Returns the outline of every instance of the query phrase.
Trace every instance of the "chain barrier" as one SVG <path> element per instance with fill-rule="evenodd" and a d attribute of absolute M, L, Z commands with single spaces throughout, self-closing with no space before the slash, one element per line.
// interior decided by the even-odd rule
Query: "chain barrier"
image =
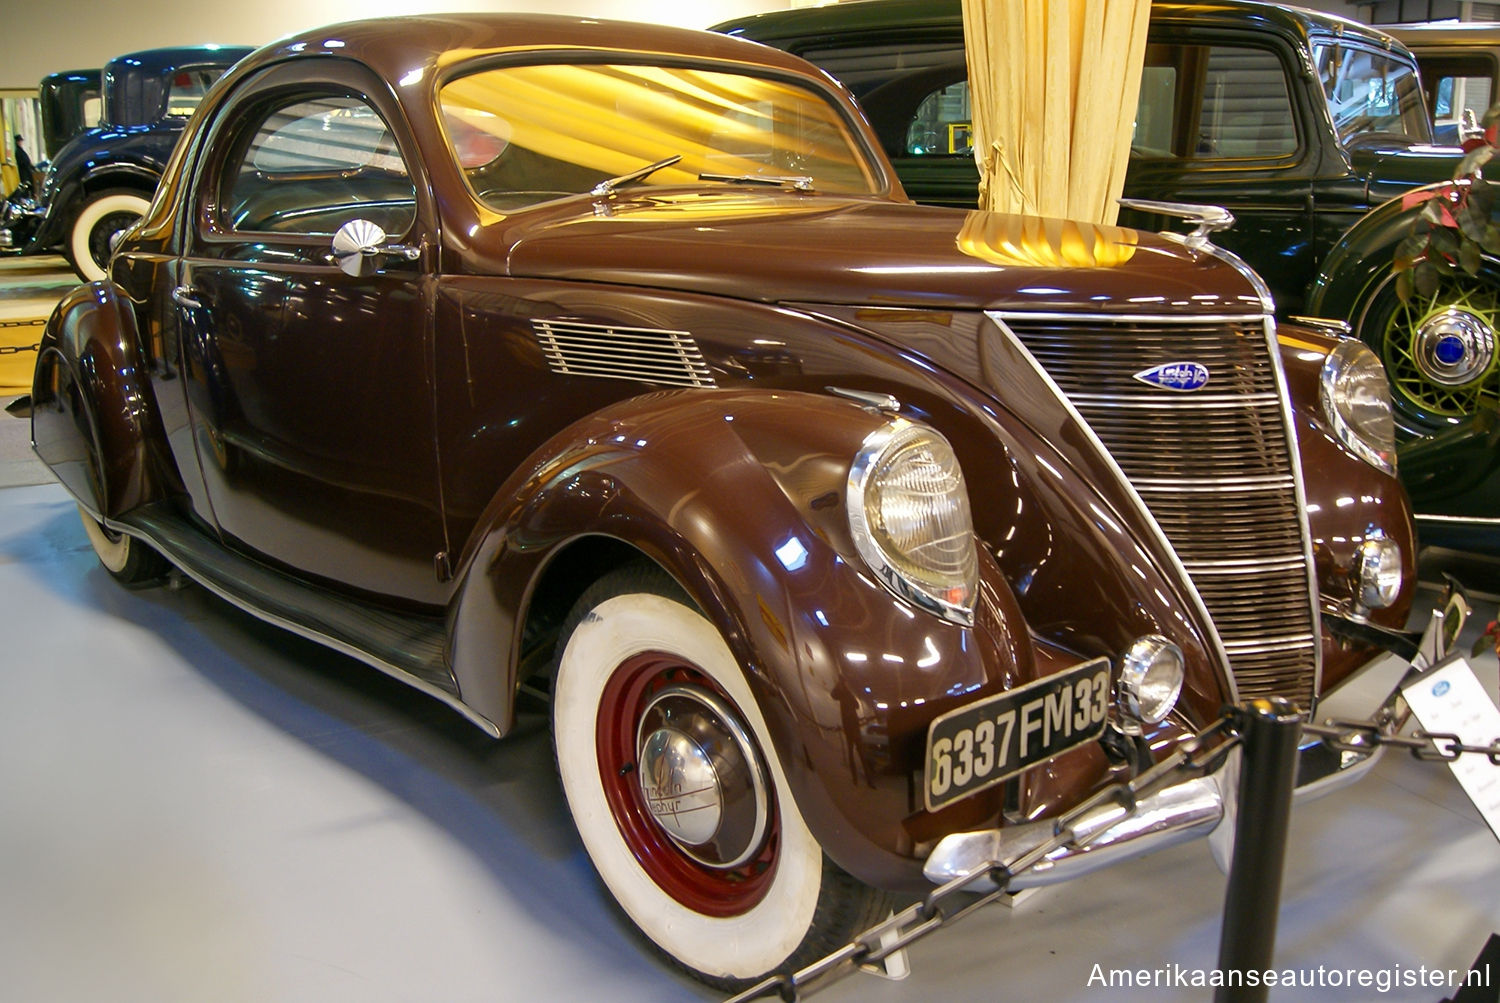
<path fill-rule="evenodd" d="M 1485 746 L 1464 743 L 1458 735 L 1451 733 L 1431 733 L 1416 729 L 1410 736 L 1385 732 L 1371 722 L 1330 721 L 1321 725 L 1303 723 L 1302 732 L 1324 739 L 1325 746 L 1339 752 L 1367 752 L 1381 745 L 1407 749 L 1417 760 L 1451 762 L 1466 754 L 1484 755 L 1491 764 L 1500 766 L 1500 738 Z"/>
<path fill-rule="evenodd" d="M 45 327 L 46 320 L 0 320 L 0 330 L 27 327 Z M 40 344 L 35 343 L 30 345 L 12 346 L 0 346 L 0 357 L 27 352 L 39 352 Z"/>
<path fill-rule="evenodd" d="M 1042 862 L 1050 854 L 1061 848 L 1081 848 L 1110 827 L 1102 827 L 1081 836 L 1073 828 L 1085 815 L 1102 806 L 1113 804 L 1124 810 L 1123 818 L 1137 814 L 1139 801 L 1163 787 L 1212 773 L 1240 740 L 1235 724 L 1236 716 L 1232 711 L 1177 747 L 1172 754 L 1133 779 L 1106 787 L 1055 820 L 1053 835 L 1013 861 L 990 860 L 971 871 L 936 888 L 923 899 L 857 935 L 852 941 L 794 973 L 775 973 L 725 1001 L 739 1003 L 775 996 L 787 1003 L 793 1003 L 857 970 L 876 966 L 905 947 L 1005 896 L 1012 880 Z M 977 893 L 986 882 L 995 885 L 975 898 L 961 901 L 959 897 Z M 1209 742 L 1221 737 L 1225 740 L 1206 749 Z"/>

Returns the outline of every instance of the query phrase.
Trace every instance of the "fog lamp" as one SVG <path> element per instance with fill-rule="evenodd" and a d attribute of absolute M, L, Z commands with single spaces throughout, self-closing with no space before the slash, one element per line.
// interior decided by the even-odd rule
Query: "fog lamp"
<path fill-rule="evenodd" d="M 1359 605 L 1366 610 L 1386 608 L 1392 605 L 1398 597 L 1403 580 L 1401 548 L 1397 542 L 1381 535 L 1368 535 L 1360 545 L 1357 556 L 1357 584 Z"/>
<path fill-rule="evenodd" d="M 1119 679 L 1117 704 L 1127 733 L 1138 733 L 1140 723 L 1155 724 L 1166 718 L 1177 702 L 1184 680 L 1184 656 L 1179 647 L 1160 635 L 1146 635 L 1136 640 L 1124 655 Z"/>

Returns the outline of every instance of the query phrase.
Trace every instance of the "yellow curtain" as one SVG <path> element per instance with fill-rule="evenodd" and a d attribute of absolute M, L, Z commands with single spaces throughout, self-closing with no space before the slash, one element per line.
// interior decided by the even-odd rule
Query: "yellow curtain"
<path fill-rule="evenodd" d="M 975 155 L 981 171 L 980 207 L 1110 224 L 1116 221 L 1140 86 L 1151 0 L 962 0 L 971 96 Z"/>

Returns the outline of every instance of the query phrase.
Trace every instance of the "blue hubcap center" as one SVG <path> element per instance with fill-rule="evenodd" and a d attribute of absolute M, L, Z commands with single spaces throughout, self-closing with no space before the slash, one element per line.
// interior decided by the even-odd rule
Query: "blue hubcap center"
<path fill-rule="evenodd" d="M 1434 355 L 1440 363 L 1446 365 L 1456 365 L 1464 359 L 1466 352 L 1464 342 L 1460 337 L 1453 335 L 1447 335 L 1439 339 L 1434 348 Z"/>

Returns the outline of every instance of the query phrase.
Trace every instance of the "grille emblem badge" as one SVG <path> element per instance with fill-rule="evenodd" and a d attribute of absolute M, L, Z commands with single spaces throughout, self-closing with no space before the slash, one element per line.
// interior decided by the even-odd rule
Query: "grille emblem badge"
<path fill-rule="evenodd" d="M 1210 373 L 1207 367 L 1199 363 L 1190 361 L 1178 361 L 1163 364 L 1135 373 L 1133 379 L 1158 388 L 1181 392 L 1190 392 L 1199 390 L 1209 382 Z"/>

